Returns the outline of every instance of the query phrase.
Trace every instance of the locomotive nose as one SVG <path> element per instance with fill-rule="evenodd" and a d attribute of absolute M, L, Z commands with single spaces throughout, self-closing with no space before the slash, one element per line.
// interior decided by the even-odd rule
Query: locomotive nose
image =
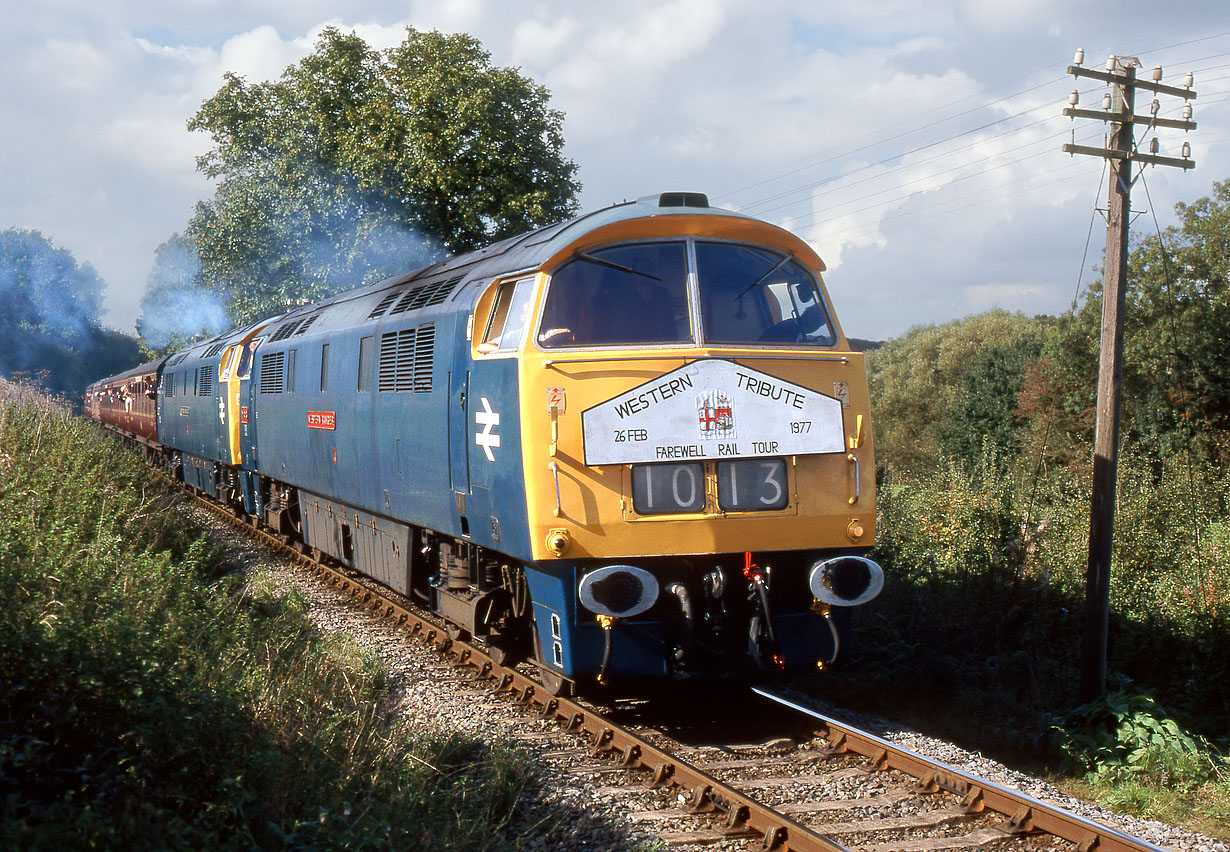
<path fill-rule="evenodd" d="M 659 584 L 654 576 L 643 569 L 628 565 L 608 565 L 585 574 L 579 583 L 579 597 L 582 604 L 594 613 L 615 618 L 627 618 L 643 613 L 653 606 L 659 594 Z"/>
<path fill-rule="evenodd" d="M 882 568 L 876 563 L 863 557 L 853 556 L 841 556 L 815 562 L 810 571 L 809 586 L 814 596 L 825 603 L 837 606 L 854 606 L 863 604 L 875 598 L 882 590 L 884 578 Z"/>

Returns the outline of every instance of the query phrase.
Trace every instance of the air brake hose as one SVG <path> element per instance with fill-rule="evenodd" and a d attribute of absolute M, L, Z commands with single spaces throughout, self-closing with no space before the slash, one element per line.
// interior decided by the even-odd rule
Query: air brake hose
<path fill-rule="evenodd" d="M 825 667 L 834 665 L 837 660 L 840 653 L 841 647 L 839 632 L 830 612 L 826 609 L 823 615 L 832 635 L 833 643 L 833 652 L 831 658 L 825 663 Z"/>
<path fill-rule="evenodd" d="M 598 615 L 597 619 L 604 632 L 604 649 L 601 667 L 596 681 L 601 685 L 607 684 L 607 678 L 612 652 L 612 644 L 613 625 L 615 620 L 612 616 Z"/>
<path fill-rule="evenodd" d="M 773 625 L 773 620 L 768 595 L 768 590 L 766 586 L 763 582 L 756 582 L 755 586 L 758 592 L 761 602 L 765 618 L 765 622 L 771 646 L 776 654 L 777 648 L 777 642 Z"/>
<path fill-rule="evenodd" d="M 668 587 L 667 591 L 678 599 L 686 628 L 685 647 L 693 642 L 695 634 L 695 619 L 691 597 L 683 583 L 673 583 Z"/>

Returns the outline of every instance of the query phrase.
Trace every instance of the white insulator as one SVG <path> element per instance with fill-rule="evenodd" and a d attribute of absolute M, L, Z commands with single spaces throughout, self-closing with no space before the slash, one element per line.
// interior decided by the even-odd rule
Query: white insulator
<path fill-rule="evenodd" d="M 1186 120 L 1191 120 L 1193 113 L 1193 109 L 1191 103 L 1185 103 L 1182 111 L 1183 119 Z"/>
<path fill-rule="evenodd" d="M 1181 150 L 1181 154 L 1184 159 L 1189 159 L 1191 154 L 1191 147 L 1189 142 L 1185 141 L 1182 146 Z"/>
<path fill-rule="evenodd" d="M 1159 153 L 1159 140 L 1155 137 L 1150 140 L 1150 148 L 1149 146 L 1150 153 L 1155 155 Z"/>
<path fill-rule="evenodd" d="M 1184 78 L 1184 86 L 1187 88 L 1191 88 L 1194 84 L 1194 76 L 1193 72 L 1187 72 Z"/>
<path fill-rule="evenodd" d="M 1070 93 L 1068 100 L 1069 105 L 1075 107 L 1079 102 L 1079 95 L 1078 91 L 1074 89 Z"/>
<path fill-rule="evenodd" d="M 1154 82 L 1158 82 L 1160 83 L 1163 77 L 1163 70 L 1161 64 L 1155 66 L 1153 70 L 1153 74 L 1152 78 Z"/>
<path fill-rule="evenodd" d="M 1158 114 L 1160 107 L 1160 103 L 1158 99 L 1154 98 L 1151 103 L 1150 107 L 1150 111 L 1153 116 L 1155 116 Z"/>
<path fill-rule="evenodd" d="M 1110 94 L 1106 93 L 1103 98 L 1102 102 L 1102 106 L 1103 110 L 1110 111 L 1112 104 L 1112 99 Z"/>
<path fill-rule="evenodd" d="M 1112 72 L 1116 69 L 1117 63 L 1117 59 L 1116 55 L 1112 54 L 1108 58 L 1106 65 L 1106 69 L 1108 72 Z"/>
<path fill-rule="evenodd" d="M 1084 52 L 1083 48 L 1078 48 L 1075 52 L 1073 60 L 1073 64 L 1077 66 L 1082 66 L 1084 59 Z"/>

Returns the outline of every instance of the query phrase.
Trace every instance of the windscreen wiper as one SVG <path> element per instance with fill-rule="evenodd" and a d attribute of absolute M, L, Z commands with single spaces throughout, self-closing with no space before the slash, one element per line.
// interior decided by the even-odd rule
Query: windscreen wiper
<path fill-rule="evenodd" d="M 575 256 L 591 263 L 624 272 L 645 277 L 657 281 L 662 281 L 663 279 L 657 276 L 626 266 L 609 261 L 584 252 L 580 252 Z"/>
<path fill-rule="evenodd" d="M 793 254 L 788 254 L 782 258 L 751 284 L 731 300 L 734 301 L 741 298 L 748 292 L 762 283 L 771 275 L 785 264 L 793 259 Z"/>

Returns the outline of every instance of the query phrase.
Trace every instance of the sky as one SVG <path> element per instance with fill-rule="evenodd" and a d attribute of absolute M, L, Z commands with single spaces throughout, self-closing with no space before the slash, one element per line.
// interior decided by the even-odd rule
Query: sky
<path fill-rule="evenodd" d="M 469 33 L 483 42 L 496 65 L 515 66 L 551 91 L 551 105 L 564 113 L 565 154 L 579 166 L 582 211 L 662 191 L 705 191 L 712 203 L 781 225 L 805 238 L 827 262 L 826 283 L 847 336 L 887 340 L 917 325 L 942 323 L 995 308 L 1034 314 L 1062 314 L 1100 271 L 1107 187 L 1102 158 L 1064 155 L 1064 142 L 1102 146 L 1104 123 L 1062 117 L 1071 90 L 1079 90 L 1081 108 L 1099 109 L 1106 85 L 1066 74 L 1077 47 L 1085 51 L 1085 67 L 1102 70 L 1110 54 L 1139 57 L 1143 80 L 1161 63 L 1164 84 L 1182 86 L 1185 72 L 1194 72 L 1196 131 L 1158 130 L 1160 154 L 1177 158 L 1188 141 L 1196 169 L 1147 168 L 1133 187 L 1134 230 L 1145 234 L 1174 223 L 1174 205 L 1203 197 L 1230 174 L 1230 11 L 1225 0 L 1190 0 L 1180 10 L 1155 0 L 1122 0 L 1113 6 L 1087 0 L 810 0 L 611 0 L 591 4 L 573 0 L 354 0 L 345 4 L 315 0 L 108 0 L 3 1 L 5 26 L 0 33 L 0 227 L 38 230 L 106 280 L 104 324 L 132 333 L 157 246 L 186 226 L 196 201 L 211 198 L 214 186 L 195 169 L 210 140 L 185 124 L 230 71 L 251 82 L 272 79 L 311 52 L 323 26 L 356 31 L 377 49 L 399 44 L 407 28 Z M 1158 115 L 1179 118 L 1183 100 L 1162 96 Z M 1147 113 L 1151 95 L 1140 92 L 1136 111 Z"/>

